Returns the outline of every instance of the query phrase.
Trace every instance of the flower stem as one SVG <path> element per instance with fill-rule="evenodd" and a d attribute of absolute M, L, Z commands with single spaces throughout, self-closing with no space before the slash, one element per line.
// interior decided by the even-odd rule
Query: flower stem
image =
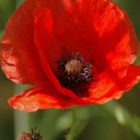
<path fill-rule="evenodd" d="M 76 107 L 74 107 L 76 106 L 72 107 L 72 124 L 69 135 L 68 134 L 67 140 L 74 140 L 74 136 L 76 127 Z"/>

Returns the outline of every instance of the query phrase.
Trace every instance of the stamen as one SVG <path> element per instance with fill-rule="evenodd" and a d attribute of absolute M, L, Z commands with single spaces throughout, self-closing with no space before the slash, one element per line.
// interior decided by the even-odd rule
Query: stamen
<path fill-rule="evenodd" d="M 83 57 L 78 51 L 75 56 L 73 52 L 71 55 L 63 56 L 62 55 L 61 59 L 56 61 L 57 64 L 58 74 L 57 76 L 62 86 L 63 86 L 70 89 L 76 93 L 77 95 L 82 96 L 83 93 L 81 92 L 86 92 L 81 90 L 81 86 L 85 85 L 86 84 L 87 86 L 87 82 L 88 82 L 92 81 L 93 77 L 93 73 L 91 72 L 92 66 L 89 62 L 87 63 L 83 63 Z M 84 88 L 85 90 L 85 87 Z"/>

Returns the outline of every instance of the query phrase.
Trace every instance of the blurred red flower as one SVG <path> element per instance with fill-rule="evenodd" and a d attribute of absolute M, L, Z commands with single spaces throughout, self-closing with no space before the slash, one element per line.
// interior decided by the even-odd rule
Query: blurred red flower
<path fill-rule="evenodd" d="M 133 27 L 126 13 L 114 3 L 108 0 L 80 0 L 75 2 L 66 0 L 26 0 L 16 11 L 10 19 L 6 27 L 5 33 L 1 41 L 1 63 L 2 69 L 8 78 L 17 83 L 34 85 L 34 87 L 23 91 L 21 94 L 11 97 L 8 101 L 13 108 L 25 111 L 35 111 L 39 109 L 45 109 L 53 107 L 56 108 L 66 108 L 74 105 L 79 106 L 94 104 L 102 104 L 112 99 L 119 99 L 125 91 L 130 90 L 140 79 L 140 67 L 133 64 L 137 56 L 138 50 L 138 44 Z"/>

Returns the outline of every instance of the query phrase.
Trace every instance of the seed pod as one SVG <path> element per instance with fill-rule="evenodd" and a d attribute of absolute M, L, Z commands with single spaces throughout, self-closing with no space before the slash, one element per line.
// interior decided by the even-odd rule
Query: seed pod
<path fill-rule="evenodd" d="M 82 65 L 80 61 L 75 59 L 73 59 L 69 61 L 65 66 L 66 71 L 68 75 L 73 75 L 75 77 L 76 75 L 80 75 L 78 74 L 80 73 L 82 69 Z"/>

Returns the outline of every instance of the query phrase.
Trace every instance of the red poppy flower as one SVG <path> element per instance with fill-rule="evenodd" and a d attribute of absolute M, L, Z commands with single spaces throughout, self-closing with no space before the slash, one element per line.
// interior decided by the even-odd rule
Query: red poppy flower
<path fill-rule="evenodd" d="M 11 97 L 8 101 L 13 108 L 25 111 L 35 111 L 39 109 L 45 109 L 53 107 L 56 108 L 66 108 L 74 105 L 79 106 L 94 104 L 102 104 L 112 99 L 119 99 L 125 91 L 130 90 L 140 79 L 140 67 L 133 64 L 137 56 L 138 48 L 138 44 L 133 27 L 126 13 L 110 0 L 80 0 L 73 3 L 69 3 L 65 0 L 26 0 L 16 11 L 10 19 L 7 25 L 5 33 L 1 41 L 1 61 L 2 69 L 8 78 L 17 83 L 34 85 L 34 87 L 23 91 L 21 94 Z"/>

